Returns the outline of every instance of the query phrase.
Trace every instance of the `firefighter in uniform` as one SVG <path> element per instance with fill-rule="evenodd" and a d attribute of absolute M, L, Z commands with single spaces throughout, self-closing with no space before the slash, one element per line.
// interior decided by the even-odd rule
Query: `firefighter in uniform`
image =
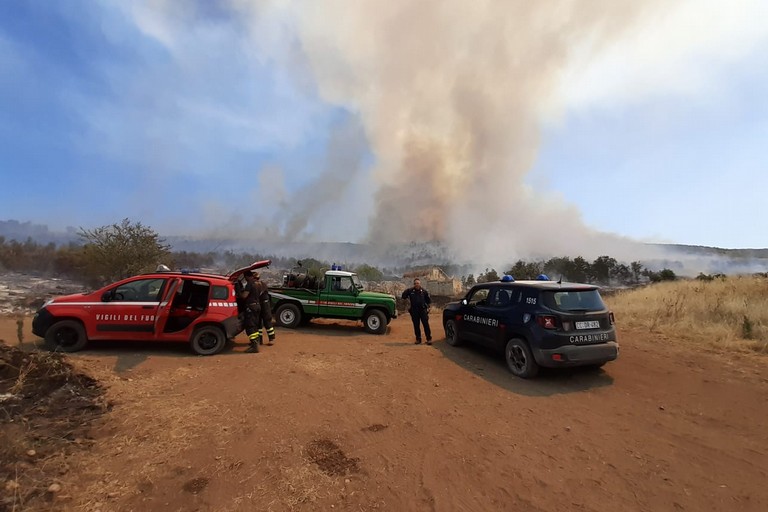
<path fill-rule="evenodd" d="M 236 284 L 236 290 L 238 297 L 244 302 L 244 322 L 246 334 L 248 335 L 250 345 L 246 352 L 259 352 L 259 347 L 261 335 L 261 309 L 259 300 L 261 292 L 261 287 L 251 271 L 246 271 L 244 274 L 245 283 L 238 281 Z"/>
<path fill-rule="evenodd" d="M 275 336 L 275 329 L 272 323 L 271 304 L 268 285 L 260 280 L 259 272 L 254 272 L 254 277 L 256 282 L 259 286 L 259 299 L 262 323 L 267 332 L 268 341 L 267 345 L 274 345 Z M 261 337 L 259 337 L 259 342 L 261 342 Z"/>
<path fill-rule="evenodd" d="M 402 295 L 402 299 L 409 299 L 410 303 L 409 313 L 410 313 L 412 320 L 416 339 L 415 343 L 420 344 L 422 340 L 421 333 L 420 324 L 423 324 L 427 344 L 431 346 L 432 342 L 431 330 L 429 324 L 429 307 L 431 303 L 431 298 L 427 290 L 421 287 L 420 279 L 416 278 L 414 281 L 414 286 L 404 291 Z"/>

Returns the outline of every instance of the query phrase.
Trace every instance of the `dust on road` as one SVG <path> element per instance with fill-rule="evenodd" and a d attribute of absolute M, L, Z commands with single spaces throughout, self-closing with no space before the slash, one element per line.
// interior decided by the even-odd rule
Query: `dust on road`
<path fill-rule="evenodd" d="M 189 510 L 234 511 L 271 510 L 569 510 L 602 511 L 723 510 L 768 510 L 768 431 L 768 374 L 764 358 L 748 359 L 720 354 L 684 352 L 644 331 L 619 331 L 622 352 L 618 361 L 599 371 L 547 372 L 534 382 L 517 379 L 507 372 L 502 358 L 480 349 L 448 346 L 441 340 L 432 346 L 413 345 L 409 319 L 398 318 L 385 336 L 368 335 L 355 323 L 320 321 L 298 331 L 279 329 L 277 343 L 256 354 L 243 353 L 248 341 L 242 335 L 234 349 L 215 357 L 197 357 L 180 345 L 100 344 L 72 356 L 73 363 L 100 381 L 112 406 L 90 433 L 95 442 L 90 450 L 73 454 L 62 484 L 70 500 L 59 504 L 62 509 L 113 511 Z M 14 319 L 0 320 L 0 339 L 15 342 Z M 439 317 L 432 316 L 433 327 L 439 333 Z"/>

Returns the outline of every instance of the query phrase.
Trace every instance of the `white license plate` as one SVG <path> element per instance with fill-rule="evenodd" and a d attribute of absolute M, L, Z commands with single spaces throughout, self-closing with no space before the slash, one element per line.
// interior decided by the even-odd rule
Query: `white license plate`
<path fill-rule="evenodd" d="M 599 321 L 582 321 L 580 322 L 575 322 L 575 325 L 576 329 L 593 329 L 601 327 Z"/>

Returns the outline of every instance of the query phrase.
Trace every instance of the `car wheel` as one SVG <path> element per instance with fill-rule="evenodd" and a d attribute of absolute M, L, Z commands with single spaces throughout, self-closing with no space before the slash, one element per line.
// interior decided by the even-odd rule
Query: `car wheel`
<path fill-rule="evenodd" d="M 519 338 L 513 338 L 507 343 L 505 351 L 505 356 L 508 368 L 516 376 L 524 379 L 533 378 L 538 374 L 539 368 L 527 343 L 523 340 Z"/>
<path fill-rule="evenodd" d="M 225 334 L 220 328 L 212 326 L 205 326 L 199 328 L 194 331 L 190 340 L 190 344 L 194 352 L 199 355 L 203 355 L 207 356 L 216 354 L 220 352 L 225 348 L 227 340 Z"/>
<path fill-rule="evenodd" d="M 85 330 L 81 323 L 73 320 L 62 320 L 52 325 L 45 334 L 45 345 L 48 350 L 56 352 L 75 352 L 83 349 L 88 342 Z"/>
<path fill-rule="evenodd" d="M 382 311 L 374 309 L 367 312 L 363 320 L 366 332 L 373 334 L 382 334 L 386 332 L 387 324 L 386 315 Z"/>
<path fill-rule="evenodd" d="M 280 326 L 290 328 L 296 328 L 301 322 L 302 315 L 299 307 L 293 304 L 287 303 L 288 304 L 283 304 L 278 307 L 276 312 L 277 322 Z"/>
<path fill-rule="evenodd" d="M 458 329 L 455 320 L 450 319 L 445 322 L 444 328 L 445 332 L 445 338 L 447 343 L 452 346 L 458 346 L 462 344 L 458 334 Z"/>

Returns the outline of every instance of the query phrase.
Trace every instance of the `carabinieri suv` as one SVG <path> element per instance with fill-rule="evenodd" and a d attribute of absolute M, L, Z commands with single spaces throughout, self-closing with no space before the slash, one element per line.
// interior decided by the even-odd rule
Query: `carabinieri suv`
<path fill-rule="evenodd" d="M 447 342 L 454 347 L 467 340 L 504 352 L 508 368 L 515 375 L 522 378 L 534 378 L 541 367 L 601 366 L 617 358 L 619 351 L 614 324 L 614 315 L 605 305 L 595 285 L 553 282 L 548 280 L 516 281 L 505 275 L 502 281 L 475 285 L 461 301 L 447 304 L 443 312 L 443 323 Z"/>

